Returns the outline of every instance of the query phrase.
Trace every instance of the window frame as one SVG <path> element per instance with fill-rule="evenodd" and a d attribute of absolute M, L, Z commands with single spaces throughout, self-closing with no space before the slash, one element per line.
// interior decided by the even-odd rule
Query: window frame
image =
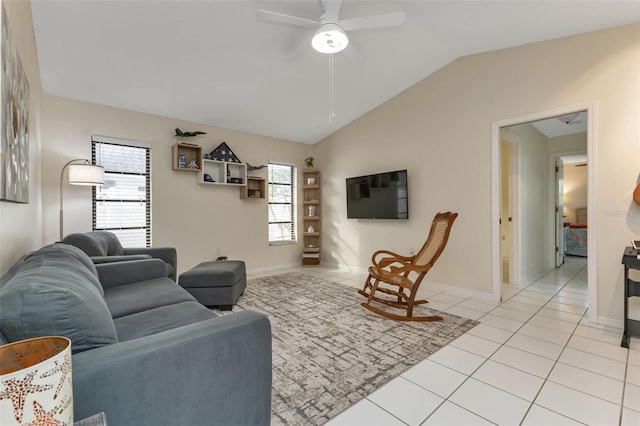
<path fill-rule="evenodd" d="M 101 144 L 141 149 L 145 151 L 145 164 L 146 168 L 145 179 L 145 226 L 120 227 L 108 228 L 104 227 L 98 228 L 96 226 L 97 220 L 96 216 L 97 212 L 97 202 L 103 201 L 97 199 L 97 187 L 92 187 L 92 231 L 99 231 L 103 230 L 108 231 L 145 229 L 145 247 L 151 247 L 152 243 L 152 223 L 151 219 L 152 209 L 151 184 L 152 167 L 151 166 L 151 147 L 149 144 L 127 140 L 96 136 L 92 136 L 91 150 L 92 152 L 92 163 L 100 166 L 100 153 L 98 144 Z M 105 167 L 105 178 L 110 174 L 124 176 L 140 176 L 141 174 L 137 173 L 108 170 Z M 140 200 L 124 200 L 111 200 L 109 201 L 132 202 L 140 202 Z"/>
<path fill-rule="evenodd" d="M 267 236 L 269 246 L 273 246 L 291 244 L 298 244 L 297 219 L 297 168 L 295 165 L 283 162 L 269 161 L 267 169 Z M 291 222 L 285 222 L 279 221 L 274 223 L 270 220 L 271 212 L 271 205 L 291 205 Z M 272 224 L 286 224 L 291 223 L 291 238 L 283 240 L 271 240 L 269 229 Z M 291 200 L 285 203 L 281 202 L 271 202 L 272 190 L 272 185 L 286 185 L 291 186 Z M 282 166 L 290 168 L 290 183 L 272 183 L 271 178 L 271 166 Z"/>

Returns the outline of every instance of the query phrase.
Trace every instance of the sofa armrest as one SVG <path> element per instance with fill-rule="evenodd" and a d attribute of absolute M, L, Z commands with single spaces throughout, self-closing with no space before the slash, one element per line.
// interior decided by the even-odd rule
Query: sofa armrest
<path fill-rule="evenodd" d="M 80 419 L 104 411 L 110 426 L 127 425 L 204 425 L 209 424 L 232 425 L 270 425 L 271 411 L 272 362 L 270 322 L 265 315 L 251 311 L 242 311 L 170 330 L 142 338 L 113 344 L 73 355 L 74 417 Z"/>
<path fill-rule="evenodd" d="M 95 265 L 101 285 L 105 289 L 136 282 L 148 280 L 156 278 L 166 277 L 166 269 L 165 264 L 161 259 L 149 259 L 104 263 Z"/>
<path fill-rule="evenodd" d="M 91 260 L 96 264 L 97 264 L 126 261 L 137 260 L 150 259 L 153 257 L 149 255 L 139 255 L 135 255 L 113 256 L 91 256 Z"/>
<path fill-rule="evenodd" d="M 168 276 L 176 282 L 177 262 L 177 252 L 175 248 L 171 247 L 148 247 L 146 248 L 124 248 L 124 253 L 127 255 L 136 255 L 145 254 L 155 258 L 161 259 L 172 266 L 172 273 Z"/>

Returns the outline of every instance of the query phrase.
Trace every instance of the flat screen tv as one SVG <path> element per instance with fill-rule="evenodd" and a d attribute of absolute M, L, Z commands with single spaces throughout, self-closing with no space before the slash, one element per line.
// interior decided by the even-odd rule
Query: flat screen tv
<path fill-rule="evenodd" d="M 408 193 L 407 170 L 399 170 L 390 172 L 347 178 L 346 183 L 347 205 L 347 218 L 356 219 L 408 219 Z"/>

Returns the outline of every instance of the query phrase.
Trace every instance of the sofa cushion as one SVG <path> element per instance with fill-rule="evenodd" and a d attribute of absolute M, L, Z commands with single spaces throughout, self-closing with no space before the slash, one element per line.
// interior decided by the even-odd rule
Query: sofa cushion
<path fill-rule="evenodd" d="M 105 290 L 105 300 L 113 318 L 117 318 L 162 306 L 175 304 L 188 301 L 196 301 L 191 295 L 167 277 L 162 277 L 109 288 Z"/>
<path fill-rule="evenodd" d="M 189 324 L 193 324 L 219 316 L 194 300 L 165 306 L 160 306 L 154 309 L 147 310 L 115 319 L 114 321 L 120 341 L 126 341 L 158 333 L 164 331 L 173 329 Z"/>
<path fill-rule="evenodd" d="M 124 255 L 124 250 L 116 235 L 107 231 L 91 231 L 93 232 L 80 233 L 76 233 L 65 236 L 63 240 L 64 243 L 73 245 L 79 248 L 90 256 L 119 256 Z"/>
<path fill-rule="evenodd" d="M 11 342 L 46 335 L 59 335 L 67 337 L 72 341 L 72 352 L 79 352 L 113 343 L 118 341 L 114 324 L 102 294 L 102 288 L 97 278 L 97 273 L 90 259 L 78 248 L 64 244 L 53 244 L 42 248 L 26 256 L 8 276 L 0 281 L 0 325 L 2 334 Z"/>

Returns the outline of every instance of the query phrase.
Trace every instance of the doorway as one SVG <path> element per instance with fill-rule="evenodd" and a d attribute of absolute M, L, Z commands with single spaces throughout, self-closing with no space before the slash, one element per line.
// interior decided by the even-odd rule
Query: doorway
<path fill-rule="evenodd" d="M 565 256 L 580 257 L 588 257 L 588 209 L 587 205 L 588 199 L 588 158 L 585 150 L 555 154 L 553 159 L 556 164 L 556 187 L 562 191 L 557 204 L 559 213 L 556 214 L 556 234 L 560 241 L 560 250 L 556 252 L 560 256 L 556 256 L 556 263 L 560 262 Z"/>
<path fill-rule="evenodd" d="M 545 152 L 544 160 L 530 164 L 526 145 L 514 142 L 512 137 L 507 139 L 510 143 L 504 151 L 505 136 L 517 126 L 545 121 L 555 124 L 567 126 L 576 125 L 578 121 L 583 121 L 588 169 L 587 199 L 585 208 L 588 224 L 585 233 L 589 242 L 587 249 L 587 277 L 596 277 L 595 248 L 595 200 L 593 194 L 596 170 L 594 158 L 595 146 L 593 127 L 593 105 L 587 104 L 495 122 L 492 127 L 492 230 L 493 298 L 497 303 L 502 297 L 503 276 L 508 275 L 508 282 L 525 282 L 536 274 L 540 275 L 556 267 L 563 257 L 557 250 L 562 251 L 564 244 L 562 234 L 566 216 L 558 190 L 559 179 L 555 172 L 557 158 L 578 153 L 574 150 L 567 149 L 571 144 Z M 509 168 L 511 161 L 506 161 L 504 155 L 511 157 L 510 147 L 514 144 L 519 147 L 519 159 L 525 159 L 525 164 L 520 164 L 517 159 L 514 164 L 521 168 L 514 177 L 510 175 L 506 182 L 503 175 L 504 167 Z M 588 279 L 589 303 L 589 319 L 595 322 L 597 318 L 597 283 L 595 279 Z M 531 167 L 538 167 L 538 183 L 531 183 Z M 523 261 L 522 268 L 515 275 L 511 266 Z M 500 222 L 503 217 L 513 219 L 505 229 Z M 523 198 L 515 201 L 512 193 L 514 189 Z M 541 234 L 543 242 L 537 241 L 533 251 L 531 245 Z M 505 214 L 506 206 L 515 206 L 515 215 L 513 209 Z M 505 256 L 509 266 L 503 268 Z M 536 193 L 539 199 L 530 200 Z M 506 200 L 502 196 L 507 191 Z M 553 160 L 553 167 L 548 166 Z M 520 240 L 516 244 L 514 238 Z M 542 135 L 543 130 L 537 129 Z M 532 259 L 536 265 L 531 265 Z"/>

